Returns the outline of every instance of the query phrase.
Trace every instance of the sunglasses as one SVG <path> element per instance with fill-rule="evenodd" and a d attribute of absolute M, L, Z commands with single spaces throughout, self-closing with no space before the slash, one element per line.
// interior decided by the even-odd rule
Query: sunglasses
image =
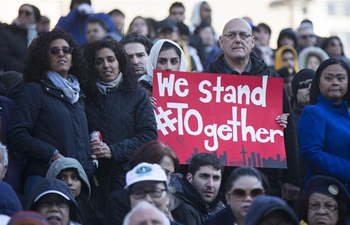
<path fill-rule="evenodd" d="M 71 54 L 73 50 L 73 47 L 64 46 L 61 48 L 57 47 L 53 47 L 49 48 L 49 53 L 53 55 L 58 55 L 61 49 L 63 53 L 66 54 Z"/>
<path fill-rule="evenodd" d="M 298 89 L 304 89 L 309 87 L 312 82 L 312 79 L 308 79 L 310 80 L 306 80 L 298 83 Z"/>
<path fill-rule="evenodd" d="M 342 43 L 332 42 L 331 41 L 330 46 L 342 46 Z"/>
<path fill-rule="evenodd" d="M 19 15 L 24 14 L 26 15 L 24 16 L 28 16 L 27 17 L 31 15 L 32 13 L 28 11 L 24 10 L 20 10 L 19 13 Z"/>
<path fill-rule="evenodd" d="M 313 34 L 309 34 L 311 35 L 302 35 L 301 38 L 304 39 L 313 38 L 316 36 Z"/>
<path fill-rule="evenodd" d="M 249 191 L 251 192 L 249 192 L 243 189 L 237 188 L 238 189 L 234 189 L 231 191 L 231 195 L 237 200 L 241 200 L 245 199 L 248 195 L 252 198 L 255 198 L 264 195 L 265 192 L 264 189 L 260 188 L 256 188 Z"/>

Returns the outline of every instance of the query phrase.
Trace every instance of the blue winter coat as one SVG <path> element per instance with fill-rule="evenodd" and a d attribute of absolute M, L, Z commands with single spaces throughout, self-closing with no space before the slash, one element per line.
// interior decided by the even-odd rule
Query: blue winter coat
<path fill-rule="evenodd" d="M 20 152 L 26 154 L 30 161 L 27 171 L 27 175 L 38 175 L 45 176 L 48 169 L 50 160 L 56 148 L 62 156 L 76 158 L 82 165 L 88 175 L 92 175 L 93 171 L 93 165 L 90 158 L 91 154 L 90 141 L 88 132 L 87 121 L 84 109 L 83 95 L 81 92 L 79 101 L 73 104 L 66 98 L 62 91 L 56 88 L 50 82 L 46 81 L 41 83 L 32 82 L 25 84 L 11 119 L 11 124 L 8 133 L 8 143 L 11 151 Z"/>
<path fill-rule="evenodd" d="M 308 167 L 308 171 L 305 179 L 305 183 L 313 176 L 321 174 L 335 178 L 344 183 L 350 183 L 350 118 L 347 103 L 343 102 L 336 104 L 322 96 L 318 95 L 317 105 L 309 105 L 304 108 L 300 118 L 298 132 L 299 132 L 300 148 L 302 158 Z M 348 184 L 347 188 L 350 194 L 350 187 Z"/>
<path fill-rule="evenodd" d="M 22 206 L 15 192 L 11 186 L 7 183 L 3 181 L 0 181 L 0 215 L 3 214 L 10 216 L 11 216 L 16 213 L 23 210 Z"/>

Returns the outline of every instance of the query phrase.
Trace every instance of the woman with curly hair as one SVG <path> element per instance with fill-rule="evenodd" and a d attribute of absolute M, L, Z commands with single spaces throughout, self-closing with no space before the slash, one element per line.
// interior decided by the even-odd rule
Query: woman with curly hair
<path fill-rule="evenodd" d="M 84 86 L 87 97 L 86 105 L 86 109 L 89 131 L 99 131 L 102 135 L 103 141 L 91 139 L 91 143 L 92 157 L 99 160 L 99 166 L 95 172 L 91 199 L 94 201 L 99 201 L 99 208 L 104 212 L 105 204 L 109 193 L 115 190 L 123 189 L 125 185 L 125 175 L 129 168 L 128 163 L 129 158 L 140 146 L 149 141 L 157 139 L 157 130 L 154 113 L 150 101 L 146 92 L 137 86 L 137 78 L 130 60 L 123 47 L 116 41 L 108 39 L 103 39 L 94 42 L 88 45 L 84 53 L 88 67 L 88 79 Z"/>
<path fill-rule="evenodd" d="M 26 196 L 29 196 L 30 191 L 37 181 L 44 178 L 49 167 L 50 163 L 61 157 L 69 157 L 76 158 L 82 165 L 86 173 L 91 176 L 93 172 L 93 166 L 91 158 L 91 151 L 86 117 L 84 109 L 84 96 L 80 88 L 80 83 L 86 79 L 83 59 L 79 47 L 70 35 L 63 31 L 55 28 L 53 31 L 43 34 L 33 41 L 28 50 L 23 76 L 24 82 L 21 95 L 11 118 L 11 124 L 8 133 L 9 150 L 24 153 L 29 159 L 24 190 Z"/>

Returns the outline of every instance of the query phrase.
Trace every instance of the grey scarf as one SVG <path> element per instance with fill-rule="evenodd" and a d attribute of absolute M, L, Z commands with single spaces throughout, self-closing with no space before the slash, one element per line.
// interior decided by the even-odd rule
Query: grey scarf
<path fill-rule="evenodd" d="M 111 88 L 118 87 L 122 81 L 122 76 L 124 75 L 120 71 L 117 77 L 114 81 L 108 82 L 104 82 L 98 79 L 97 78 L 96 84 L 99 91 L 101 93 L 104 95 L 107 95 L 107 88 Z"/>

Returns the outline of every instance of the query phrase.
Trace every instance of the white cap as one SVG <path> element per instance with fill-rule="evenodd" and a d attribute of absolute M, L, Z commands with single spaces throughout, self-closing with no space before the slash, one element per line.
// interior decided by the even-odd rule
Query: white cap
<path fill-rule="evenodd" d="M 146 181 L 156 181 L 165 182 L 167 187 L 167 177 L 164 170 L 157 164 L 153 164 L 142 162 L 144 163 L 141 163 L 136 166 L 126 174 L 126 184 L 125 189 L 127 189 L 132 185 L 139 182 Z"/>
<path fill-rule="evenodd" d="M 35 198 L 34 203 L 38 201 L 39 199 L 45 195 L 50 194 L 57 194 L 63 197 L 67 200 L 70 201 L 70 199 L 67 195 L 60 191 L 54 190 L 48 190 L 44 192 L 39 195 Z"/>

